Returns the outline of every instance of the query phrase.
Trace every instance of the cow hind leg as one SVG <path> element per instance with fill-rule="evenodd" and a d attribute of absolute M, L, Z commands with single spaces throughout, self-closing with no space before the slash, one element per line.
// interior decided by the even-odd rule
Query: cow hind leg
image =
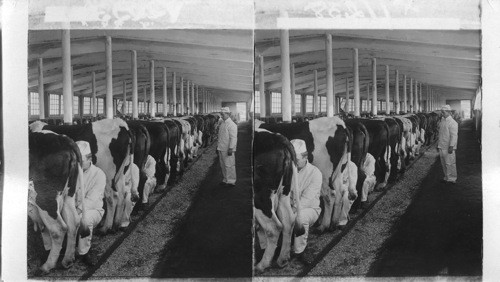
<path fill-rule="evenodd" d="M 67 234 L 67 241 L 65 253 L 64 257 L 62 261 L 62 266 L 67 269 L 73 265 L 75 258 L 75 250 L 78 230 L 80 223 L 79 217 L 75 205 L 75 198 L 67 196 L 65 199 L 64 205 L 62 211 L 62 216 L 68 227 Z"/>
<path fill-rule="evenodd" d="M 61 251 L 63 242 L 67 227 L 62 218 L 59 212 L 57 212 L 57 216 L 54 220 L 46 211 L 40 210 L 39 213 L 44 224 L 50 236 L 51 240 L 51 248 L 47 259 L 45 263 L 41 266 L 39 270 L 44 274 L 50 273 L 48 272 L 55 267 Z"/>
<path fill-rule="evenodd" d="M 105 215 L 100 228 L 99 227 L 98 232 L 101 234 L 105 234 L 109 231 L 112 231 L 112 226 L 116 211 L 118 195 L 117 192 L 113 191 L 108 191 L 111 190 L 106 187 L 105 194 L 105 200 L 106 210 Z"/>
<path fill-rule="evenodd" d="M 277 260 L 277 265 L 281 268 L 287 265 L 290 259 L 290 252 L 292 236 L 292 232 L 295 221 L 295 215 L 292 210 L 290 203 L 290 198 L 288 197 L 285 199 L 280 199 L 278 210 L 278 216 L 283 226 L 282 235 L 283 233 L 282 243 L 281 247 L 280 254 Z"/>
<path fill-rule="evenodd" d="M 125 218 L 124 219 L 126 205 L 125 204 L 125 197 L 127 197 L 128 192 L 123 192 L 121 193 L 117 193 L 116 206 L 115 211 L 116 209 L 115 215 L 113 219 L 112 232 L 116 232 L 121 226 Z"/>
<path fill-rule="evenodd" d="M 266 248 L 263 256 L 259 263 L 256 265 L 255 270 L 256 273 L 261 273 L 270 266 L 272 261 L 279 237 L 281 230 L 280 228 L 273 219 L 266 216 L 262 211 L 258 209 L 254 209 L 254 215 L 258 223 L 263 230 L 265 234 L 266 238 Z M 273 210 L 273 217 L 277 218 Z"/>
<path fill-rule="evenodd" d="M 324 205 L 323 214 L 320 226 L 319 225 L 316 232 L 320 234 L 324 232 L 330 228 L 331 220 L 333 212 L 333 207 L 335 199 L 335 192 L 328 187 L 326 188 L 323 187 L 322 192 L 322 196 L 321 197 L 323 200 Z M 328 191 L 324 192 L 325 190 L 329 190 Z"/>

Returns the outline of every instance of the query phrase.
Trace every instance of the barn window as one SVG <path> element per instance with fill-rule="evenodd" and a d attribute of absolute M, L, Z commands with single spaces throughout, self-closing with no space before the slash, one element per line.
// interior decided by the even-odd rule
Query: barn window
<path fill-rule="evenodd" d="M 73 96 L 73 113 L 74 115 L 78 115 L 79 113 L 79 97 L 77 96 Z"/>
<path fill-rule="evenodd" d="M 91 114 L 91 101 L 92 101 L 90 97 L 83 97 L 83 112 L 84 116 L 86 114 Z"/>
<path fill-rule="evenodd" d="M 281 93 L 272 92 L 272 100 L 271 105 L 272 103 L 271 112 L 272 113 L 281 113 Z"/>
<path fill-rule="evenodd" d="M 384 111 L 386 110 L 386 102 L 385 101 L 381 101 L 381 110 Z"/>
<path fill-rule="evenodd" d="M 49 97 L 49 115 L 59 115 L 59 96 L 61 95 L 54 94 L 50 94 Z"/>
<path fill-rule="evenodd" d="M 254 94 L 254 113 L 260 113 L 260 91 L 255 91 Z"/>
<path fill-rule="evenodd" d="M 37 92 L 30 92 L 30 115 L 39 115 L 40 113 L 39 100 L 39 96 Z"/>
<path fill-rule="evenodd" d="M 320 96 L 320 112 L 326 112 L 326 96 Z"/>
<path fill-rule="evenodd" d="M 104 99 L 102 98 L 97 98 L 97 114 L 104 114 Z"/>
<path fill-rule="evenodd" d="M 156 112 L 163 112 L 163 103 L 156 103 L 156 110 L 157 108 Z"/>
<path fill-rule="evenodd" d="M 313 96 L 311 95 L 306 95 L 306 113 L 310 113 L 313 112 Z"/>
<path fill-rule="evenodd" d="M 295 94 L 295 112 L 297 113 L 301 113 L 301 95 L 297 94 Z"/>
<path fill-rule="evenodd" d="M 350 102 L 349 107 L 349 111 L 354 111 L 354 99 L 349 99 Z"/>
<path fill-rule="evenodd" d="M 126 105 L 127 105 L 126 109 L 126 113 L 128 114 L 132 113 L 132 101 L 126 101 Z"/>
<path fill-rule="evenodd" d="M 139 113 L 143 113 L 144 111 L 144 102 L 138 102 L 138 111 Z"/>
<path fill-rule="evenodd" d="M 361 100 L 361 109 L 362 107 L 361 111 L 367 111 L 367 100 Z"/>

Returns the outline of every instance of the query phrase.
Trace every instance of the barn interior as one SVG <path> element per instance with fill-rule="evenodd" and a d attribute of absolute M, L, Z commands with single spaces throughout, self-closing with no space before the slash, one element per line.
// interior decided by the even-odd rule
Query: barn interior
<path fill-rule="evenodd" d="M 218 111 L 221 105 L 229 107 L 242 121 L 246 120 L 253 87 L 253 34 L 251 30 L 116 30 L 89 29 L 87 30 L 71 30 L 66 33 L 60 30 L 29 30 L 29 52 L 28 57 L 29 119 L 52 119 L 71 123 L 86 118 L 100 116 L 109 118 L 119 114 L 132 116 L 136 118 L 140 115 L 173 115 L 189 113 L 204 113 Z M 73 102 L 71 109 L 65 107 L 63 101 L 66 94 Z M 92 100 L 93 96 L 97 99 L 94 107 Z M 64 112 L 73 111 L 65 117 Z M 133 106 L 135 100 L 138 106 Z"/>
<path fill-rule="evenodd" d="M 354 113 L 355 97 L 360 97 L 358 114 L 373 112 L 372 103 L 376 94 L 377 113 L 397 112 L 408 112 L 413 104 L 418 105 L 418 110 L 427 112 L 439 109 L 441 105 L 448 104 L 464 118 L 470 118 L 475 100 L 481 81 L 481 35 L 479 30 L 288 30 L 289 52 L 284 54 L 279 30 L 256 30 L 255 37 L 256 70 L 255 74 L 256 104 L 255 112 L 261 116 L 281 115 L 281 95 L 283 83 L 291 83 L 292 97 L 295 103 L 291 108 L 292 114 L 312 115 L 327 114 L 327 83 L 333 83 L 330 89 L 335 97 L 335 113 L 339 113 L 339 104 L 344 112 Z M 288 80 L 283 80 L 280 70 L 284 59 L 289 60 L 291 73 Z M 265 111 L 261 112 L 261 99 L 265 99 Z M 325 46 L 331 47 L 331 53 L 325 52 Z M 407 108 L 403 106 L 405 94 L 407 98 Z M 327 60 L 327 56 L 332 56 L 331 63 Z M 316 110 L 313 105 L 316 100 L 318 105 Z M 391 107 L 385 106 L 388 100 Z M 347 95 L 350 100 L 346 106 Z M 259 94 L 264 89 L 265 95 Z M 328 68 L 333 70 L 330 75 Z"/>

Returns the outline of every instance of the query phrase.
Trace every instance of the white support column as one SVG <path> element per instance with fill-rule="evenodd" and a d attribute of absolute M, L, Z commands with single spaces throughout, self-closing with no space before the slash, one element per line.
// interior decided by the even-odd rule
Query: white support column
<path fill-rule="evenodd" d="M 292 62 L 291 67 L 291 115 L 294 116 L 295 114 L 295 66 Z"/>
<path fill-rule="evenodd" d="M 367 111 L 370 112 L 370 100 L 371 102 L 370 97 L 370 82 L 368 82 L 366 86 L 367 86 L 366 91 L 367 89 Z"/>
<path fill-rule="evenodd" d="M 345 78 L 345 99 L 346 99 L 344 111 L 347 113 L 349 113 L 350 108 L 349 85 L 349 79 L 347 75 Z"/>
<path fill-rule="evenodd" d="M 378 114 L 377 103 L 377 82 L 376 63 L 376 58 L 372 58 L 372 114 L 376 116 Z"/>
<path fill-rule="evenodd" d="M 124 116 L 126 113 L 126 105 L 127 107 L 126 103 L 127 103 L 126 97 L 127 99 L 126 95 L 127 91 L 126 93 L 126 80 L 123 80 L 122 84 L 123 90 L 123 100 L 122 109 L 121 111 Z"/>
<path fill-rule="evenodd" d="M 326 109 L 327 113 L 327 117 L 333 117 L 335 112 L 334 103 L 335 105 L 334 96 L 334 84 L 333 65 L 332 42 L 332 34 L 326 34 L 325 42 L 326 62 L 326 101 L 327 105 Z"/>
<path fill-rule="evenodd" d="M 282 91 L 281 96 L 282 114 L 283 122 L 291 122 L 291 104 L 290 81 L 290 61 L 289 38 L 289 31 L 286 29 L 282 29 L 280 32 L 281 59 L 281 73 Z M 281 11 L 279 16 L 288 17 L 287 12 Z"/>
<path fill-rule="evenodd" d="M 422 97 L 422 90 L 423 86 L 421 81 L 420 84 L 420 85 L 418 93 L 418 107 L 421 113 L 425 112 L 424 111 L 424 99 Z"/>
<path fill-rule="evenodd" d="M 74 87 L 74 83 L 73 70 L 73 66 L 71 66 L 71 103 L 72 115 L 74 118 L 75 112 L 73 108 L 74 98 L 74 90 L 73 92 Z"/>
<path fill-rule="evenodd" d="M 62 58 L 63 86 L 63 95 L 64 117 L 64 124 L 72 124 L 73 120 L 72 109 L 72 88 L 71 57 L 70 34 L 70 30 L 65 28 L 62 32 Z"/>
<path fill-rule="evenodd" d="M 179 113 L 180 115 L 184 115 L 185 111 L 184 110 L 184 79 L 185 78 L 181 77 L 180 84 L 180 100 Z"/>
<path fill-rule="evenodd" d="M 266 105 L 265 92 L 264 73 L 264 57 L 261 55 L 259 55 L 259 85 L 260 105 L 260 117 L 266 117 Z"/>
<path fill-rule="evenodd" d="M 39 118 L 41 119 L 45 119 L 45 99 L 44 86 L 43 65 L 43 59 L 39 57 L 38 62 L 38 89 L 39 109 Z"/>
<path fill-rule="evenodd" d="M 106 64 L 106 111 L 105 111 L 107 120 L 108 119 L 113 119 L 113 92 L 112 69 L 112 40 L 110 36 L 106 36 L 105 42 Z"/>
<path fill-rule="evenodd" d="M 143 89 L 144 109 L 144 114 L 148 114 L 149 111 L 147 103 L 147 96 L 146 85 L 143 85 Z"/>
<path fill-rule="evenodd" d="M 154 67 L 154 60 L 150 60 L 150 111 L 151 117 L 155 117 L 156 108 L 155 105 L 155 83 L 154 76 L 155 78 Z"/>
<path fill-rule="evenodd" d="M 356 117 L 360 117 L 361 107 L 360 95 L 359 76 L 359 58 L 358 53 L 359 53 L 357 48 L 353 48 L 353 71 L 354 79 L 353 83 L 354 99 L 354 116 Z"/>
<path fill-rule="evenodd" d="M 197 85 L 196 90 L 196 114 L 202 113 L 201 112 L 199 102 L 199 85 Z"/>
<path fill-rule="evenodd" d="M 395 72 L 395 112 L 397 116 L 399 114 L 401 110 L 400 105 L 399 88 L 399 72 L 397 69 Z"/>
<path fill-rule="evenodd" d="M 317 70 L 314 70 L 314 86 L 313 103 L 313 112 L 316 117 L 318 114 L 318 79 Z"/>
<path fill-rule="evenodd" d="M 167 71 L 166 67 L 163 67 L 163 116 L 166 117 L 168 113 L 168 106 L 167 89 Z"/>
<path fill-rule="evenodd" d="M 195 86 L 194 88 L 194 83 L 191 83 L 191 99 L 190 97 L 191 105 L 191 115 L 194 115 L 195 113 L 195 107 L 194 92 Z"/>
<path fill-rule="evenodd" d="M 418 83 L 416 79 L 414 82 L 414 113 L 417 113 L 418 111 Z"/>
<path fill-rule="evenodd" d="M 332 86 L 333 97 L 332 106 L 333 104 L 334 116 L 336 112 L 337 114 L 338 112 L 338 110 L 336 106 L 337 105 L 336 98 L 336 89 L 335 80 L 335 76 L 333 73 L 332 77 L 333 83 L 332 82 L 333 88 Z"/>
<path fill-rule="evenodd" d="M 408 112 L 413 113 L 414 113 L 414 109 L 413 100 L 414 100 L 413 95 L 413 78 L 410 78 L 410 111 Z"/>
<path fill-rule="evenodd" d="M 385 87 L 386 97 L 385 96 L 386 103 L 386 112 L 385 110 L 386 115 L 390 115 L 391 105 L 390 98 L 390 94 L 389 71 L 389 66 L 387 65 L 385 65 Z"/>
<path fill-rule="evenodd" d="M 176 74 L 174 71 L 172 74 L 172 97 L 173 111 L 173 115 L 174 117 L 177 116 L 177 95 L 177 91 Z"/>
<path fill-rule="evenodd" d="M 91 77 L 92 75 L 92 96 L 91 100 L 92 106 L 92 116 L 95 117 L 97 116 L 97 103 L 96 90 L 96 86 L 95 73 L 93 70 Z"/>
<path fill-rule="evenodd" d="M 405 75 L 403 75 L 403 102 L 403 111 L 404 113 L 408 113 L 409 112 L 408 107 L 407 87 L 407 76 Z"/>
<path fill-rule="evenodd" d="M 190 88 L 191 81 L 187 80 L 186 83 L 186 99 L 185 97 L 186 106 L 185 104 L 186 109 L 185 111 L 186 115 L 190 115 L 191 114 L 191 110 L 190 99 L 190 92 L 191 86 Z"/>
<path fill-rule="evenodd" d="M 131 61 L 132 81 L 132 117 L 134 120 L 138 119 L 138 85 L 137 78 L 138 80 L 137 69 L 137 53 L 134 49 L 131 52 Z"/>

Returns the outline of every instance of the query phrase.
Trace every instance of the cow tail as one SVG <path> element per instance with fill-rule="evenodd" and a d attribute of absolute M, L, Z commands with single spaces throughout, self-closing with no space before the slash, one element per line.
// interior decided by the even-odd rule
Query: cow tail
<path fill-rule="evenodd" d="M 387 134 L 387 139 L 389 144 L 386 149 L 386 158 L 387 162 L 390 162 L 390 153 L 391 149 L 390 142 L 391 144 L 390 135 L 389 126 L 384 122 Z"/>
<path fill-rule="evenodd" d="M 86 221 L 87 217 L 86 215 L 87 211 L 84 200 L 86 192 L 85 189 L 85 185 L 83 177 L 83 171 L 82 167 L 78 164 L 78 170 L 77 187 L 81 187 L 82 196 L 83 196 L 81 200 L 82 210 L 79 232 L 79 233 L 82 239 L 90 235 L 89 223 Z"/>

